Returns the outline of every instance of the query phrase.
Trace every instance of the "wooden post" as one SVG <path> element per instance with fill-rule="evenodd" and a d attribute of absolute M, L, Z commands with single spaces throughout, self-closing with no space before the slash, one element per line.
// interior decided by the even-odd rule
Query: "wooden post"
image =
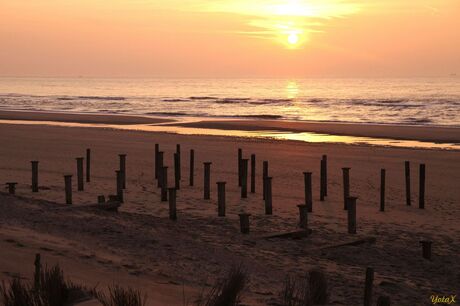
<path fill-rule="evenodd" d="M 8 191 L 10 195 L 11 194 L 14 195 L 15 193 L 17 183 L 15 182 L 10 182 L 6 183 L 8 187 Z"/>
<path fill-rule="evenodd" d="M 175 152 L 177 153 L 174 153 L 174 165 L 175 183 L 175 189 L 178 190 L 180 189 L 180 153 Z"/>
<path fill-rule="evenodd" d="M 242 187 L 241 186 L 242 182 L 242 149 L 240 148 L 238 148 L 238 186 Z"/>
<path fill-rule="evenodd" d="M 250 230 L 249 217 L 252 215 L 245 213 L 241 213 L 240 215 L 239 213 L 240 221 L 240 229 L 241 233 L 245 234 L 249 234 Z"/>
<path fill-rule="evenodd" d="M 159 173 L 159 161 L 158 157 L 159 149 L 159 143 L 155 144 L 154 162 L 154 171 L 155 179 L 158 179 Z"/>
<path fill-rule="evenodd" d="M 38 184 L 38 161 L 31 161 L 32 167 L 32 192 L 37 192 L 39 191 Z"/>
<path fill-rule="evenodd" d="M 40 253 L 36 253 L 35 258 L 34 264 L 35 268 L 34 275 L 34 289 L 39 291 L 41 279 L 41 258 Z"/>
<path fill-rule="evenodd" d="M 91 173 L 91 149 L 87 148 L 86 151 L 86 182 L 90 183 Z"/>
<path fill-rule="evenodd" d="M 383 212 L 385 211 L 385 181 L 386 171 L 385 169 L 381 169 L 381 176 L 380 193 L 380 211 Z"/>
<path fill-rule="evenodd" d="M 241 177 L 241 198 L 247 198 L 248 176 L 248 159 L 242 159 L 241 163 L 241 172 L 242 170 Z"/>
<path fill-rule="evenodd" d="M 325 199 L 325 160 L 323 159 L 321 159 L 320 166 L 320 201 L 324 201 Z"/>
<path fill-rule="evenodd" d="M 225 188 L 226 182 L 217 182 L 218 200 L 218 216 L 220 217 L 224 217 L 226 212 L 226 193 Z"/>
<path fill-rule="evenodd" d="M 327 169 L 327 155 L 323 155 L 322 158 L 323 161 L 324 159 L 324 196 L 326 197 L 328 194 L 328 186 Z"/>
<path fill-rule="evenodd" d="M 64 176 L 65 186 L 65 194 L 66 204 L 71 205 L 72 203 L 72 175 L 66 175 Z"/>
<path fill-rule="evenodd" d="M 268 176 L 268 161 L 263 161 L 263 180 L 262 184 L 263 188 L 263 200 L 265 200 L 265 191 L 266 193 L 265 184 L 265 180 Z"/>
<path fill-rule="evenodd" d="M 204 162 L 204 199 L 206 200 L 210 199 L 210 168 L 212 163 L 210 162 Z"/>
<path fill-rule="evenodd" d="M 425 164 L 420 164 L 419 173 L 419 207 L 420 209 L 424 209 L 425 207 Z"/>
<path fill-rule="evenodd" d="M 374 269 L 369 267 L 366 270 L 365 286 L 364 295 L 364 306 L 371 306 L 372 304 L 372 293 L 373 287 L 374 273 Z"/>
<path fill-rule="evenodd" d="M 169 216 L 170 220 L 177 220 L 176 201 L 176 189 L 174 188 L 168 188 L 169 194 Z"/>
<path fill-rule="evenodd" d="M 122 189 L 126 189 L 126 154 L 119 154 L 120 162 L 120 167 L 119 169 L 121 173 L 122 185 Z"/>
<path fill-rule="evenodd" d="M 192 148 L 190 151 L 190 169 L 189 184 L 190 186 L 194 186 L 194 151 Z"/>
<path fill-rule="evenodd" d="M 347 200 L 348 220 L 348 233 L 351 234 L 356 234 L 356 205 L 357 197 L 348 197 Z"/>
<path fill-rule="evenodd" d="M 79 191 L 83 191 L 84 189 L 84 185 L 83 168 L 83 164 L 84 158 L 82 157 L 78 157 L 77 159 L 76 157 L 77 163 L 77 190 Z"/>
<path fill-rule="evenodd" d="M 406 205 L 409 206 L 411 205 L 411 192 L 410 173 L 410 163 L 409 161 L 405 161 L 405 181 L 406 199 Z"/>
<path fill-rule="evenodd" d="M 122 203 L 124 202 L 123 187 L 123 174 L 121 170 L 116 170 L 116 183 L 117 197 L 119 202 Z"/>
<path fill-rule="evenodd" d="M 308 229 L 308 206 L 304 204 L 297 205 L 298 209 L 299 207 L 299 227 L 303 229 Z"/>
<path fill-rule="evenodd" d="M 177 169 L 179 181 L 181 180 L 181 148 L 180 144 L 177 144 L 176 147 L 176 153 L 178 157 L 177 156 L 178 162 L 178 171 Z"/>
<path fill-rule="evenodd" d="M 350 195 L 350 168 L 346 167 L 344 167 L 343 169 L 342 167 L 343 175 L 343 194 L 344 210 L 347 210 L 347 199 Z"/>
<path fill-rule="evenodd" d="M 163 202 L 168 201 L 168 176 L 167 172 L 168 168 L 167 166 L 163 166 L 161 172 L 160 176 L 161 178 L 161 201 Z"/>
<path fill-rule="evenodd" d="M 105 196 L 103 195 L 99 195 L 97 199 L 98 199 L 98 204 L 105 204 Z"/>
<path fill-rule="evenodd" d="M 265 188 L 265 214 L 268 215 L 272 215 L 272 177 L 266 177 L 264 182 Z"/>
<path fill-rule="evenodd" d="M 162 176 L 164 163 L 164 152 L 160 151 L 158 153 L 158 168 L 157 187 L 160 188 L 162 188 L 161 187 L 163 180 L 161 176 Z"/>
<path fill-rule="evenodd" d="M 255 181 L 256 173 L 256 156 L 257 155 L 253 154 L 251 156 L 251 187 L 250 191 L 251 193 L 255 193 L 255 189 L 256 179 Z"/>
<path fill-rule="evenodd" d="M 313 204 L 312 197 L 312 173 L 310 172 L 303 172 L 304 176 L 304 186 L 305 200 L 305 204 L 307 207 L 308 212 L 312 212 L 312 202 Z"/>
<path fill-rule="evenodd" d="M 423 258 L 428 259 L 426 260 L 431 260 L 431 256 L 432 252 L 431 253 L 432 245 L 432 241 L 424 240 L 423 240 L 419 242 L 422 246 L 422 252 Z"/>
<path fill-rule="evenodd" d="M 390 297 L 386 296 L 380 296 L 377 301 L 377 305 L 375 306 L 391 306 L 391 302 Z"/>

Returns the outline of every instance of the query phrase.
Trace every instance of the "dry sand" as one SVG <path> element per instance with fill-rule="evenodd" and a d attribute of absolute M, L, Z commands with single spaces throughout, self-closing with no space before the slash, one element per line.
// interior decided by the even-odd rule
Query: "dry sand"
<path fill-rule="evenodd" d="M 182 305 L 184 295 L 187 299 L 195 297 L 202 287 L 210 284 L 234 263 L 242 263 L 250 270 L 251 286 L 242 299 L 246 305 L 276 305 L 285 275 L 302 275 L 311 268 L 317 267 L 326 271 L 330 284 L 330 305 L 362 305 L 365 268 L 375 268 L 374 302 L 379 295 L 390 295 L 393 305 L 430 305 L 431 294 L 448 295 L 459 293 L 460 241 L 460 155 L 458 151 L 417 150 L 333 144 L 320 144 L 227 137 L 195 136 L 90 128 L 13 125 L 2 124 L 0 129 L 0 177 L 2 182 L 14 181 L 19 183 L 16 197 L 0 193 L 0 262 L 1 280 L 19 274 L 30 279 L 34 254 L 40 251 L 44 261 L 50 264 L 59 262 L 73 281 L 102 286 L 115 282 L 140 288 L 149 295 L 149 305 Z M 168 220 L 168 204 L 160 201 L 160 195 L 153 178 L 153 159 L 155 142 L 165 152 L 166 162 L 172 170 L 172 158 L 177 142 L 182 145 L 182 188 L 178 193 L 178 221 Z M 297 204 L 303 203 L 303 171 L 313 171 L 314 204 L 309 223 L 314 232 L 309 238 L 300 240 L 265 240 L 260 236 L 297 229 L 298 216 Z M 115 194 L 115 171 L 118 167 L 118 153 L 127 153 L 127 187 L 124 204 L 118 214 L 93 210 L 88 205 L 95 204 L 98 194 Z M 237 180 L 237 150 L 240 146 L 248 159 L 251 153 L 257 154 L 257 191 L 241 201 Z M 347 234 L 346 213 L 343 209 L 342 176 L 341 167 L 351 167 L 351 194 L 359 197 L 357 207 L 358 231 L 356 235 Z M 261 169 L 263 159 L 270 162 L 270 174 L 273 178 L 274 216 L 264 216 L 261 192 Z M 92 179 L 83 192 L 76 192 L 76 157 L 84 156 L 86 148 L 92 148 Z M 329 174 L 328 196 L 325 202 L 319 202 L 319 164 L 322 154 L 328 154 Z M 427 166 L 426 210 L 417 209 L 418 167 L 421 162 Z M 216 181 L 227 181 L 227 218 L 218 218 L 216 210 Z M 413 206 L 405 206 L 404 187 L 404 160 L 412 161 Z M 212 161 L 211 200 L 202 200 L 203 165 L 204 161 Z M 64 206 L 63 174 L 74 174 L 74 206 Z M 380 168 L 387 170 L 387 212 L 379 212 Z M 192 147 L 196 151 L 196 187 L 188 187 L 188 153 Z M 32 193 L 30 189 L 30 160 L 39 160 L 39 193 Z M 251 235 L 240 235 L 237 214 L 242 211 L 251 213 Z M 375 244 L 324 249 L 326 247 L 371 236 L 377 239 Z M 433 240 L 433 261 L 422 259 L 419 242 L 423 239 Z"/>

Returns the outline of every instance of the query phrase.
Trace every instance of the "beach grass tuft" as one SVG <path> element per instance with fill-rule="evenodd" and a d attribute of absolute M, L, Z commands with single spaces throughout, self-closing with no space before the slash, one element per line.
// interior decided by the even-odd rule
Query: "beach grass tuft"
<path fill-rule="evenodd" d="M 202 293 L 197 302 L 196 306 L 234 306 L 240 303 L 243 292 L 247 288 L 249 281 L 249 272 L 241 265 L 237 265 L 232 267 L 231 267 L 227 274 L 221 279 L 217 280 L 213 286 L 206 294 Z"/>
<path fill-rule="evenodd" d="M 109 294 L 102 293 L 104 292 L 98 291 L 94 292 L 95 297 L 105 306 L 145 306 L 147 298 L 147 295 L 143 296 L 140 291 L 135 289 L 129 288 L 124 288 L 118 285 L 114 285 L 109 288 Z"/>
<path fill-rule="evenodd" d="M 323 305 L 327 303 L 328 299 L 328 285 L 326 275 L 321 270 L 315 269 L 311 269 L 305 277 L 288 276 L 285 280 L 283 288 L 280 295 L 284 306 L 300 306 Z"/>

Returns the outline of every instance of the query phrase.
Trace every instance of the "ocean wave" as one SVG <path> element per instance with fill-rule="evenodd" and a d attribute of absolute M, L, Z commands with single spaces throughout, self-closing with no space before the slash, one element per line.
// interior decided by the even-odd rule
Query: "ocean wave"
<path fill-rule="evenodd" d="M 168 99 L 163 99 L 160 101 L 167 102 L 185 102 L 190 101 L 189 99 L 173 98 L 166 98 Z"/>
<path fill-rule="evenodd" d="M 410 117 L 405 119 L 406 123 L 419 124 L 429 124 L 433 122 L 431 119 L 427 118 L 416 118 Z"/>
<path fill-rule="evenodd" d="M 150 115 L 167 116 L 186 116 L 191 115 L 184 112 L 147 112 L 146 115 Z"/>
<path fill-rule="evenodd" d="M 61 97 L 57 97 L 56 100 L 63 101 L 68 101 L 87 100 L 94 100 L 115 101 L 123 101 L 127 99 L 125 97 L 117 96 L 59 96 Z"/>
<path fill-rule="evenodd" d="M 284 117 L 280 115 L 271 115 L 261 114 L 259 115 L 238 115 L 230 116 L 228 117 L 241 118 L 249 118 L 266 119 L 281 119 Z"/>
<path fill-rule="evenodd" d="M 188 98 L 191 100 L 215 100 L 219 99 L 217 97 L 207 96 L 192 96 Z"/>

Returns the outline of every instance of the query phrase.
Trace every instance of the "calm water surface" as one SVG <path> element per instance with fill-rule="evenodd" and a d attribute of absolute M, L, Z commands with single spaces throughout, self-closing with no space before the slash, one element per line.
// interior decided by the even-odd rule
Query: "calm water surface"
<path fill-rule="evenodd" d="M 279 120 L 320 121 L 416 125 L 433 125 L 460 126 L 460 77 L 445 78 L 405 79 L 211 79 L 101 79 L 79 78 L 72 79 L 52 78 L 0 78 L 0 109 L 11 109 L 124 114 L 137 114 L 157 116 L 227 117 L 240 118 L 266 118 Z"/>

